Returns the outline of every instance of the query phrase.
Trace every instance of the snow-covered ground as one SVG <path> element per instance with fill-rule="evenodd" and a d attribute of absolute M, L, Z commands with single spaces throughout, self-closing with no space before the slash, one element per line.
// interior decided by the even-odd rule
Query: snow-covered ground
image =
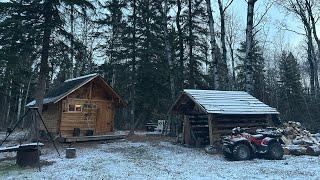
<path fill-rule="evenodd" d="M 300 156 L 301 157 L 285 156 L 284 160 L 276 161 L 257 159 L 250 161 L 235 162 L 227 161 L 220 155 L 210 155 L 205 153 L 203 149 L 188 148 L 165 141 L 144 141 L 136 142 L 124 140 L 105 144 L 95 143 L 80 144 L 76 146 L 77 150 L 77 157 L 74 159 L 59 158 L 53 148 L 43 149 L 41 159 L 46 161 L 40 173 L 37 168 L 31 169 L 21 169 L 14 164 L 13 154 L 0 154 L 0 179 L 226 179 L 303 179 L 320 179 L 320 157 Z M 63 154 L 63 156 L 66 145 L 59 147 Z"/>

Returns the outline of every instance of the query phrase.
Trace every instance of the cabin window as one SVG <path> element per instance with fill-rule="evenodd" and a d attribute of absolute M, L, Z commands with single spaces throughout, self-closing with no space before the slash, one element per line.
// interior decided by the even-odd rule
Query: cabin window
<path fill-rule="evenodd" d="M 75 111 L 82 111 L 82 106 L 80 105 L 75 105 Z"/>
<path fill-rule="evenodd" d="M 75 105 L 73 104 L 69 104 L 69 106 L 68 110 L 71 111 L 75 111 Z"/>
<path fill-rule="evenodd" d="M 96 104 L 85 103 L 84 105 L 83 103 L 83 108 L 86 109 L 96 109 L 97 108 Z"/>
<path fill-rule="evenodd" d="M 82 106 L 79 104 L 69 104 L 68 111 L 71 112 L 81 112 L 82 110 Z"/>

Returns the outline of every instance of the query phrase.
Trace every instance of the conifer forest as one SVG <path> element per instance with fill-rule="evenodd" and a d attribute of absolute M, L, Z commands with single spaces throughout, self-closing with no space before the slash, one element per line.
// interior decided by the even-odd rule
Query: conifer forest
<path fill-rule="evenodd" d="M 320 0 L 143 0 L 0 0 L 0 128 L 5 128 L 15 123 L 27 110 L 26 105 L 35 98 L 41 110 L 45 93 L 68 79 L 95 73 L 100 74 L 105 80 L 127 103 L 127 107 L 117 111 L 117 128 L 128 129 L 133 125 L 135 129 L 143 129 L 147 123 L 169 118 L 176 124 L 176 117 L 170 117 L 168 111 L 183 89 L 201 89 L 239 91 L 246 91 L 264 103 L 279 110 L 281 121 L 299 121 L 312 132 L 320 131 L 320 95 L 319 74 L 320 50 Z"/>

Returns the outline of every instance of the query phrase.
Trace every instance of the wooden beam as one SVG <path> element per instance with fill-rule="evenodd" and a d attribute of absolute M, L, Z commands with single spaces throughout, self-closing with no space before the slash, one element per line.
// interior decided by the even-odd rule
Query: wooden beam
<path fill-rule="evenodd" d="M 89 97 L 90 100 L 92 100 L 92 91 L 93 85 L 93 81 L 91 81 L 90 84 Z"/>
<path fill-rule="evenodd" d="M 213 123 L 213 116 L 214 115 L 210 114 L 208 116 L 208 121 L 209 131 L 209 135 L 210 145 L 212 145 L 213 147 L 214 143 L 214 139 L 213 135 L 214 137 L 213 130 L 214 130 Z"/>

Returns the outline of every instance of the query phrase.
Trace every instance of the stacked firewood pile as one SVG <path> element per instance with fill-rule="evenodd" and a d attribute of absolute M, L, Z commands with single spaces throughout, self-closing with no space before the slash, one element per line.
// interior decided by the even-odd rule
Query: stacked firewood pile
<path fill-rule="evenodd" d="M 285 145 L 284 149 L 285 153 L 285 154 L 298 155 L 306 155 L 319 156 L 320 154 L 320 134 L 312 134 L 308 131 L 303 128 L 302 127 L 300 123 L 298 122 L 289 121 L 289 122 L 283 124 L 283 127 L 279 130 L 281 130 L 283 134 L 282 138 L 281 138 Z"/>

